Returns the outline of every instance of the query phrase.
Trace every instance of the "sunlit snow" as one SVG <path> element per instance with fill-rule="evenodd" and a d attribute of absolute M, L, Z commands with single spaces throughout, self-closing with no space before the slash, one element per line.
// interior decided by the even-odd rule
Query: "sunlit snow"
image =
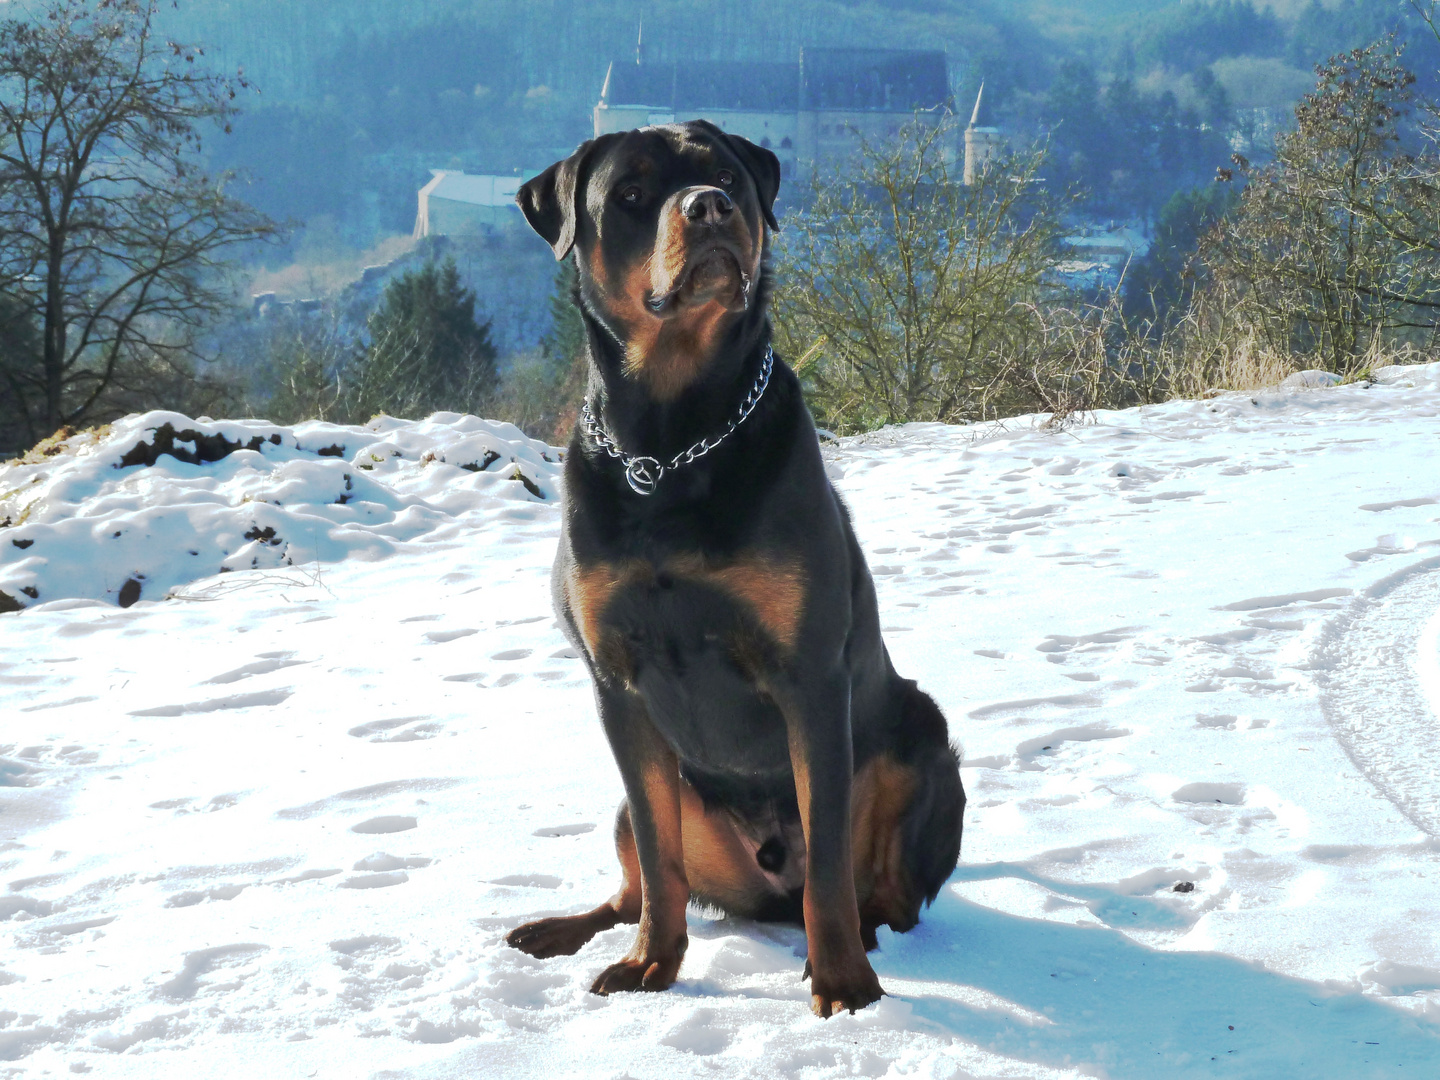
<path fill-rule="evenodd" d="M 547 580 L 563 498 L 558 451 L 503 425 L 452 414 L 352 427 L 199 420 L 152 412 L 0 474 L 0 590 L 26 610 L 0 616 L 0 1075 L 343 1077 L 1283 1077 L 1429 1076 L 1440 1069 L 1440 365 L 1382 369 L 1374 384 L 1304 386 L 1107 413 L 1058 432 L 1029 417 L 970 427 L 911 425 L 827 445 L 825 454 L 874 571 L 895 666 L 937 697 L 964 749 L 968 807 L 961 867 L 912 934 L 882 933 L 873 961 L 889 997 L 859 1014 L 821 1022 L 809 1014 L 801 930 L 690 914 L 691 947 L 678 984 L 667 993 L 592 997 L 590 980 L 629 946 L 631 928 L 604 932 L 576 956 L 540 962 L 504 946 L 504 932 L 533 915 L 591 908 L 619 881 L 609 832 L 621 785 L 592 707 L 585 670 L 554 625 Z M 166 424 L 171 447 L 194 459 L 219 436 L 240 449 L 201 464 L 152 453 Z"/>

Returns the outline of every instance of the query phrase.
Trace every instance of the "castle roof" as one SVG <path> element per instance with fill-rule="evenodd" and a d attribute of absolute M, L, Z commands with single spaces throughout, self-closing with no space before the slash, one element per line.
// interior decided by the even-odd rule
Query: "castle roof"
<path fill-rule="evenodd" d="M 476 175 L 452 170 L 432 170 L 432 178 L 420 191 L 421 196 L 485 206 L 511 206 L 523 180 L 517 176 Z"/>
<path fill-rule="evenodd" d="M 606 106 L 646 107 L 663 110 L 729 109 L 760 112 L 792 112 L 802 109 L 907 112 L 944 105 L 949 99 L 948 71 L 945 53 L 874 49 L 803 49 L 798 64 L 733 61 L 686 61 L 655 63 L 613 63 L 607 73 L 601 101 Z"/>
<path fill-rule="evenodd" d="M 801 108 L 901 112 L 912 112 L 944 105 L 950 100 L 947 60 L 944 52 L 861 48 L 807 49 L 801 52 Z"/>
<path fill-rule="evenodd" d="M 798 64 L 751 62 L 683 61 L 655 63 L 616 63 L 611 66 L 602 99 L 608 106 L 640 106 L 672 111 L 711 108 L 769 112 L 795 111 L 798 103 Z"/>

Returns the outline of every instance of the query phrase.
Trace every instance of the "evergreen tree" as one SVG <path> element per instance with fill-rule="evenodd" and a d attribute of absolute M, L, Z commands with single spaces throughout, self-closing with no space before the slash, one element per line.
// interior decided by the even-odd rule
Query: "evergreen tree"
<path fill-rule="evenodd" d="M 438 266 L 433 261 L 390 282 L 366 325 L 371 341 L 349 377 L 356 415 L 383 411 L 416 414 L 438 410 L 473 411 L 494 393 L 496 382 L 496 350 L 489 337 L 490 322 L 479 323 L 474 314 L 475 293 L 463 285 L 452 257 Z"/>
<path fill-rule="evenodd" d="M 1182 314 L 1188 308 L 1195 285 L 1195 278 L 1189 271 L 1202 236 L 1235 207 L 1238 197 L 1232 185 L 1212 183 L 1207 186 L 1174 193 L 1159 212 L 1149 253 L 1128 270 L 1124 287 L 1124 307 L 1127 317 L 1153 322 L 1158 330 L 1175 314 Z"/>
<path fill-rule="evenodd" d="M 541 339 L 542 350 L 547 360 L 558 367 L 567 368 L 583 355 L 585 347 L 585 328 L 579 309 L 578 274 L 572 253 L 559 265 L 554 278 L 554 291 L 549 301 L 552 320 L 551 330 Z"/>

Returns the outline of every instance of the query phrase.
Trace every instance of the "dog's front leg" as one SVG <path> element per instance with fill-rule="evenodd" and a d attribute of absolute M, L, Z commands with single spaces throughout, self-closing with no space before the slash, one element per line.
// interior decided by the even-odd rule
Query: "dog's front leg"
<path fill-rule="evenodd" d="M 807 970 L 811 978 L 812 1010 L 822 1018 L 843 1010 L 855 1011 L 879 999 L 884 993 L 866 956 L 861 937 L 852 863 L 850 798 L 853 760 L 849 713 L 849 682 L 841 670 L 785 696 L 790 699 L 783 707 L 801 821 L 807 853 L 803 908 L 808 950 Z"/>
<path fill-rule="evenodd" d="M 625 957 L 602 972 L 590 989 L 599 995 L 628 990 L 664 990 L 674 982 L 688 944 L 686 916 L 689 888 L 685 870 L 681 823 L 680 780 L 677 756 L 653 725 L 639 696 L 620 688 L 599 687 L 596 694 L 601 718 L 622 776 L 639 863 L 642 888 L 641 912 L 636 940 Z"/>

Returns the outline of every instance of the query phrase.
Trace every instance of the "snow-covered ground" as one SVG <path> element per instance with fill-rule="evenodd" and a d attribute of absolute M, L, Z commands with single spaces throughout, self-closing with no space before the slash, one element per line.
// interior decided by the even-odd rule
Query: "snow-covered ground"
<path fill-rule="evenodd" d="M 0 470 L 0 590 L 28 609 L 0 621 L 0 1076 L 507 1077 L 1354 1077 L 1440 1075 L 1440 365 L 1385 370 L 1378 384 L 1239 395 L 1112 413 L 1058 433 L 1025 419 L 970 428 L 915 425 L 846 441 L 826 452 L 871 560 L 895 664 L 938 698 L 963 746 L 969 806 L 961 868 L 912 934 L 882 934 L 873 962 L 890 996 L 862 1013 L 821 1022 L 809 1014 L 801 930 L 691 916 L 691 947 L 677 987 L 660 995 L 589 996 L 590 979 L 629 945 L 629 927 L 602 934 L 575 957 L 538 962 L 503 945 L 505 931 L 533 915 L 592 907 L 618 883 L 609 826 L 621 789 L 582 672 L 549 613 L 547 579 L 559 514 L 558 454 L 506 426 L 442 414 L 420 424 L 381 420 L 368 429 L 132 418 L 34 463 Z M 116 464 L 166 422 L 192 458 L 218 433 L 246 447 L 212 464 Z"/>

